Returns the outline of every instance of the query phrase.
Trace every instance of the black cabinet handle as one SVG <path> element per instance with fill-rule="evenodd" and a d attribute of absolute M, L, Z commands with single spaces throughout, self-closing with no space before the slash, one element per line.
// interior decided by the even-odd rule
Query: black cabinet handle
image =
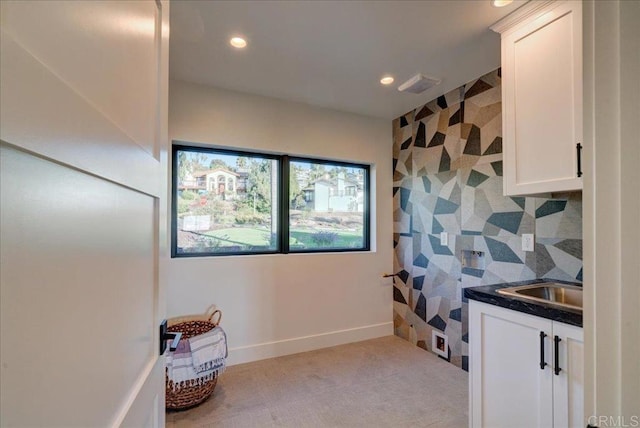
<path fill-rule="evenodd" d="M 544 349 L 545 345 L 544 342 L 546 336 L 547 336 L 542 330 L 540 333 L 540 369 L 543 370 L 547 364 L 545 361 L 545 353 Z"/>
<path fill-rule="evenodd" d="M 559 366 L 559 344 L 561 340 L 557 334 L 554 338 L 554 371 L 555 375 L 559 375 L 561 369 Z"/>
<path fill-rule="evenodd" d="M 577 152 L 577 177 L 581 177 L 583 174 L 581 170 L 581 154 L 582 146 L 579 142 L 576 146 Z"/>

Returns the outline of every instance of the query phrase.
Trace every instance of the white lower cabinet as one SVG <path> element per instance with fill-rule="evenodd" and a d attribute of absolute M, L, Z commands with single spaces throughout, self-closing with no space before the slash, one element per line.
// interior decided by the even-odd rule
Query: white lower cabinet
<path fill-rule="evenodd" d="M 583 333 L 581 328 L 475 301 L 469 300 L 470 385 L 470 428 L 541 428 L 584 427 L 583 406 Z"/>
<path fill-rule="evenodd" d="M 559 375 L 553 375 L 554 413 L 554 427 L 578 427 L 582 428 L 586 426 L 584 419 L 584 364 L 583 360 L 584 348 L 583 330 L 581 328 L 553 321 L 553 334 L 555 339 L 556 335 L 560 340 L 558 348 L 559 352 L 558 358 L 560 370 Z"/>

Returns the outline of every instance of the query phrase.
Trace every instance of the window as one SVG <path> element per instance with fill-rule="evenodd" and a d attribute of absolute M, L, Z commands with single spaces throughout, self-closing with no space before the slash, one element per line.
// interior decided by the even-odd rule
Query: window
<path fill-rule="evenodd" d="M 293 157 L 175 145 L 173 149 L 172 257 L 305 252 L 369 250 L 369 167 L 365 165 Z"/>
<path fill-rule="evenodd" d="M 278 188 L 279 160 L 271 156 L 174 146 L 172 256 L 229 254 L 273 253 L 279 251 L 278 215 L 279 209 Z M 245 177 L 246 185 L 243 190 L 233 185 L 234 177 Z M 209 187 L 198 185 L 198 177 L 208 177 Z"/>
<path fill-rule="evenodd" d="M 290 185 L 289 194 L 289 252 L 301 251 L 363 249 L 368 247 L 365 230 L 366 223 L 365 194 L 368 166 L 352 165 L 293 158 L 289 162 Z M 347 189 L 354 188 L 351 195 Z"/>

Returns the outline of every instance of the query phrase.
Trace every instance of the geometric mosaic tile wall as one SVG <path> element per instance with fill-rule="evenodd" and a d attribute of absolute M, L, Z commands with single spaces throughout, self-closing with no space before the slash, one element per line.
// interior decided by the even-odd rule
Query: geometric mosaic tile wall
<path fill-rule="evenodd" d="M 432 329 L 448 335 L 450 362 L 468 371 L 468 303 L 462 299 L 462 289 L 466 287 L 539 278 L 551 278 L 582 282 L 581 192 L 576 192 L 542 198 L 502 196 L 501 76 L 499 68 L 394 120 L 393 125 L 394 269 L 399 273 L 394 286 L 394 333 L 431 352 Z M 535 233 L 536 243 L 534 252 L 521 252 L 521 237 L 522 233 Z M 475 264 L 466 256 L 483 253 L 481 265 Z M 440 234 L 448 231 L 448 245 L 440 246 Z"/>

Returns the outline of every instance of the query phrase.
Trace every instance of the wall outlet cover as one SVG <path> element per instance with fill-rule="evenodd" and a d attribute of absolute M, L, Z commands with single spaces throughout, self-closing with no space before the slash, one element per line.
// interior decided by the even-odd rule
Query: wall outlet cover
<path fill-rule="evenodd" d="M 529 252 L 530 252 L 534 251 L 535 240 L 534 239 L 534 234 L 522 234 L 522 251 Z"/>
<path fill-rule="evenodd" d="M 446 232 L 441 232 L 440 235 L 440 245 L 444 246 L 448 245 L 448 233 Z"/>
<path fill-rule="evenodd" d="M 432 332 L 432 351 L 436 354 L 441 356 L 445 359 L 449 357 L 448 352 L 448 336 L 441 332 L 434 329 Z"/>

